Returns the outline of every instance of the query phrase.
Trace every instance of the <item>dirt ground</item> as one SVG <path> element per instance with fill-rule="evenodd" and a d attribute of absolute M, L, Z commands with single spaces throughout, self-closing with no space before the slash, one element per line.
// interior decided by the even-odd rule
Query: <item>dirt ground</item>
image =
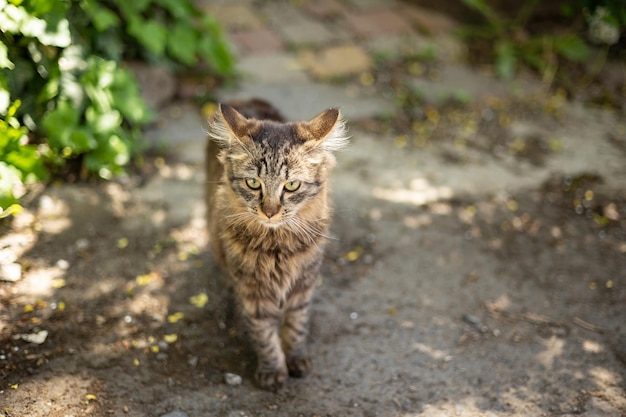
<path fill-rule="evenodd" d="M 22 265 L 20 280 L 0 283 L 0 414 L 7 417 L 26 416 L 172 416 L 518 416 L 545 415 L 626 416 L 626 160 L 623 138 L 624 121 L 620 114 L 578 107 L 570 109 L 560 121 L 530 117 L 540 140 L 558 136 L 564 148 L 537 163 L 532 158 L 499 156 L 498 152 L 480 146 L 461 148 L 446 140 L 412 148 L 396 138 L 352 128 L 352 148 L 341 153 L 333 181 L 337 209 L 334 233 L 314 306 L 310 343 L 314 362 L 313 374 L 302 380 L 292 379 L 278 394 L 259 390 L 251 379 L 255 361 L 231 311 L 227 295 L 205 244 L 202 163 L 170 156 L 147 159 L 142 173 L 116 183 L 52 184 L 11 221 L 2 224 L 0 251 L 4 264 Z M 243 377 L 242 385 L 225 383 L 227 372 Z M 508 129 L 520 128 L 526 120 L 520 116 Z M 197 149 L 202 149 L 201 129 Z"/>

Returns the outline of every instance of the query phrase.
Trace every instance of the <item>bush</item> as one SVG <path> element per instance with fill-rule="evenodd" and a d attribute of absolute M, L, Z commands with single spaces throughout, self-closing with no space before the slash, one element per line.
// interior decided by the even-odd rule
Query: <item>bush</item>
<path fill-rule="evenodd" d="M 593 55 L 587 41 L 601 48 L 601 53 L 596 55 L 592 73 L 604 64 L 609 48 L 613 47 L 615 52 L 619 51 L 620 36 L 626 27 L 626 0 L 587 0 L 563 1 L 558 4 L 561 19 L 568 21 L 567 30 L 561 29 L 552 33 L 528 33 L 527 27 L 537 7 L 543 5 L 537 0 L 531 0 L 519 3 L 518 11 L 514 17 L 508 18 L 494 6 L 499 3 L 488 0 L 461 0 L 465 5 L 483 17 L 483 24 L 465 27 L 461 34 L 472 41 L 482 41 L 482 45 L 488 45 L 497 75 L 505 79 L 511 79 L 520 65 L 525 65 L 543 74 L 554 74 L 562 62 L 584 63 Z M 543 3 L 544 8 L 549 3 Z"/>
<path fill-rule="evenodd" d="M 25 0 L 0 0 L 0 142 L 0 212 L 6 214 L 8 205 L 15 204 L 23 191 L 23 183 L 43 179 L 64 169 L 70 161 L 82 177 L 93 175 L 106 179 L 121 173 L 137 151 L 137 140 L 142 128 L 153 119 L 153 115 L 140 96 L 137 84 L 132 74 L 122 66 L 122 60 L 139 58 L 154 63 L 164 63 L 177 67 L 193 66 L 203 60 L 217 76 L 230 77 L 233 72 L 233 61 L 216 22 L 196 9 L 191 0 Z"/>
<path fill-rule="evenodd" d="M 462 0 L 464 4 L 484 17 L 484 25 L 466 27 L 462 35 L 471 40 L 481 40 L 486 41 L 491 45 L 495 71 L 498 76 L 504 79 L 509 79 L 513 78 L 519 65 L 524 64 L 541 73 L 551 70 L 556 66 L 555 61 L 558 57 L 575 62 L 583 62 L 589 57 L 589 47 L 574 31 L 563 34 L 541 35 L 530 35 L 526 32 L 525 27 L 538 5 L 538 0 L 530 0 L 522 4 L 518 13 L 514 18 L 506 18 L 493 7 L 488 0 Z"/>

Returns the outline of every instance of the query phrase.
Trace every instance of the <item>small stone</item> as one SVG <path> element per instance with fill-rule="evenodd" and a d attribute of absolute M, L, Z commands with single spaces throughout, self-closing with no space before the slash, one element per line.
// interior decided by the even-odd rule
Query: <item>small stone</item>
<path fill-rule="evenodd" d="M 171 412 L 170 412 L 161 416 L 162 417 L 189 417 L 187 413 L 183 412 L 183 411 L 176 410 Z"/>
<path fill-rule="evenodd" d="M 242 384 L 243 382 L 242 377 L 238 375 L 231 373 L 225 373 L 224 376 L 225 383 L 231 386 L 238 386 Z"/>
<path fill-rule="evenodd" d="M 463 319 L 466 323 L 471 324 L 477 326 L 481 325 L 481 322 L 479 318 L 473 315 L 469 314 L 464 314 L 463 317 Z"/>
<path fill-rule="evenodd" d="M 43 330 L 38 332 L 30 334 L 26 334 L 18 335 L 18 337 L 27 342 L 40 345 L 44 343 L 48 336 L 49 332 L 47 330 Z"/>
<path fill-rule="evenodd" d="M 197 356 L 194 356 L 188 359 L 188 364 L 192 367 L 196 367 L 198 365 L 199 359 Z"/>
<path fill-rule="evenodd" d="M 228 413 L 227 417 L 247 417 L 249 416 L 245 411 L 237 410 L 233 410 Z"/>
<path fill-rule="evenodd" d="M 90 244 L 89 240 L 85 238 L 81 238 L 76 241 L 75 246 L 77 250 L 82 251 L 86 250 L 89 248 Z"/>
<path fill-rule="evenodd" d="M 487 332 L 488 331 L 488 327 L 486 325 L 482 324 L 481 320 L 477 317 L 473 315 L 469 314 L 464 314 L 463 316 L 463 320 L 467 323 L 473 326 L 479 331 L 483 333 Z"/>
<path fill-rule="evenodd" d="M 14 282 L 18 281 L 21 277 L 22 272 L 22 268 L 20 264 L 16 263 L 11 263 L 5 264 L 0 265 L 0 281 Z"/>
<path fill-rule="evenodd" d="M 59 269 L 64 270 L 65 270 L 69 269 L 70 265 L 68 261 L 64 259 L 59 259 L 56 263 L 56 265 Z"/>

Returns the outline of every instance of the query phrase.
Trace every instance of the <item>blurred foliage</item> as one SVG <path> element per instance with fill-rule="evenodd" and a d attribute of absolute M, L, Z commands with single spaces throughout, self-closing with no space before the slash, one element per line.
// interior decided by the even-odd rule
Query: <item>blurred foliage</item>
<path fill-rule="evenodd" d="M 134 75 L 121 65 L 124 59 L 142 59 L 148 62 L 186 68 L 204 62 L 217 76 L 230 77 L 234 70 L 234 62 L 215 20 L 197 9 L 190 0 L 0 0 L 0 213 L 7 214 L 8 207 L 17 203 L 26 183 L 47 178 L 51 174 L 67 171 L 68 164 L 83 178 L 93 175 L 106 179 L 121 173 L 138 150 L 137 141 L 142 128 L 153 119 L 153 114 L 142 99 Z"/>
<path fill-rule="evenodd" d="M 22 193 L 24 185 L 47 178 L 48 174 L 38 154 L 37 146 L 24 143 L 28 132 L 27 127 L 21 126 L 15 115 L 20 105 L 18 100 L 8 110 L 4 118 L 0 119 L 0 218 L 14 213 L 19 210 L 17 195 Z"/>
<path fill-rule="evenodd" d="M 540 4 L 539 0 L 530 0 L 520 4 L 520 9 L 513 18 L 504 17 L 486 0 L 463 0 L 464 4 L 483 16 L 484 24 L 466 27 L 462 32 L 463 36 L 470 40 L 479 40 L 489 42 L 495 70 L 498 76 L 504 79 L 511 79 L 521 64 L 532 68 L 542 74 L 554 74 L 563 60 L 575 63 L 583 63 L 591 57 L 588 41 L 603 46 L 605 54 L 607 48 L 618 43 L 621 31 L 626 27 L 626 0 L 581 0 L 573 1 L 561 6 L 561 16 L 572 22 L 586 22 L 586 34 L 584 28 L 571 25 L 566 29 L 554 33 L 530 34 L 526 26 Z"/>

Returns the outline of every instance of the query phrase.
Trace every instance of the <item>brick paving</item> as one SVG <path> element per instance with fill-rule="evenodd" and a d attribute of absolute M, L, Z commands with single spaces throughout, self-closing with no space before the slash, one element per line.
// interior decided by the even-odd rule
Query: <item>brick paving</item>
<path fill-rule="evenodd" d="M 291 54 L 294 61 L 298 61 L 311 80 L 332 80 L 365 72 L 371 69 L 374 54 L 379 54 L 381 47 L 387 47 L 388 56 L 396 56 L 427 44 L 423 38 L 450 32 L 455 23 L 447 17 L 432 11 L 426 11 L 410 4 L 383 0 L 303 0 L 299 1 L 277 0 L 268 2 L 257 0 L 232 0 L 202 7 L 218 19 L 244 68 L 252 70 L 252 78 L 275 82 L 281 79 L 274 74 L 284 72 L 283 68 L 272 69 L 265 60 L 263 66 L 255 67 L 248 64 L 260 56 L 280 53 Z M 431 44 L 440 46 L 445 41 L 433 38 Z M 275 73 L 264 75 L 260 71 L 269 71 Z M 445 39 L 451 44 L 455 43 L 455 39 Z M 401 40 L 388 40 L 394 37 Z"/>
<path fill-rule="evenodd" d="M 404 19 L 401 15 L 392 10 L 376 10 L 364 12 L 347 14 L 346 19 L 348 26 L 359 36 L 363 38 L 370 38 L 374 36 L 398 33 L 407 33 L 412 31 L 412 27 L 409 22 Z"/>
<path fill-rule="evenodd" d="M 240 85 L 235 89 L 225 88 L 217 93 L 220 100 L 258 96 L 274 101 L 288 118 L 305 118 L 318 113 L 324 104 L 339 106 L 351 120 L 393 113 L 395 104 L 391 98 L 375 92 L 364 80 L 372 79 L 373 64 L 381 59 L 399 59 L 429 50 L 436 50 L 437 60 L 449 63 L 457 63 L 464 50 L 462 43 L 453 33 L 458 23 L 436 12 L 419 8 L 407 2 L 392 0 L 196 0 L 202 9 L 212 13 L 220 23 L 237 57 L 237 68 L 242 76 Z M 434 80 L 418 80 L 414 83 L 427 90 L 424 95 L 436 97 L 450 93 L 445 86 L 430 86 Z"/>
<path fill-rule="evenodd" d="M 240 53 L 260 54 L 281 51 L 285 45 L 282 37 L 278 33 L 267 27 L 262 27 L 260 28 L 234 32 L 230 36 L 235 42 Z"/>

